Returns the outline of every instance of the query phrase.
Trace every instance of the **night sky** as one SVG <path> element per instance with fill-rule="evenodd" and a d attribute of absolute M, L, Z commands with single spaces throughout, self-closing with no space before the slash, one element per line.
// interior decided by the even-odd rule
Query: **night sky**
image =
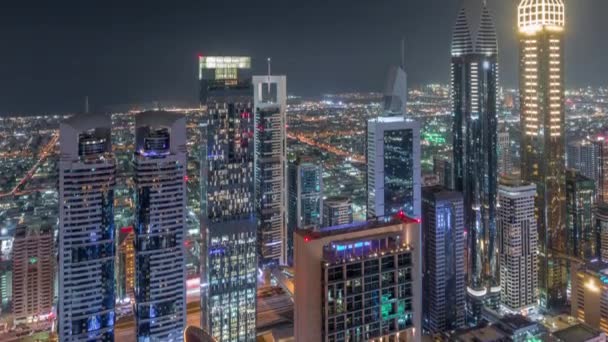
<path fill-rule="evenodd" d="M 460 0 L 283 0 L 114 1 L 79 0 L 5 1 L 0 6 L 0 113 L 5 115 L 80 111 L 85 95 L 89 95 L 92 108 L 102 112 L 117 105 L 149 102 L 197 104 L 197 55 L 252 55 L 255 72 L 266 73 L 265 57 L 272 56 L 274 73 L 288 75 L 288 93 L 310 96 L 339 91 L 382 91 L 388 67 L 399 62 L 401 36 L 406 38 L 406 69 L 413 85 L 434 82 L 448 83 L 449 75 L 449 54 L 452 26 L 456 18 Z M 567 0 L 567 86 L 608 85 L 608 0 Z M 487 0 L 498 26 L 502 85 L 515 86 L 517 78 L 516 0 Z"/>

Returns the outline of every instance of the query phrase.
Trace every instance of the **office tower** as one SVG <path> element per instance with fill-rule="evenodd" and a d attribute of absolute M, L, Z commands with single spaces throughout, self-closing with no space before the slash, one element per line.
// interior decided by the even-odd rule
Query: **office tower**
<path fill-rule="evenodd" d="M 205 143 L 201 168 L 202 174 L 203 198 L 201 202 L 202 216 L 201 283 L 201 327 L 218 341 L 253 341 L 256 337 L 256 301 L 257 251 L 254 181 L 254 135 L 253 92 L 251 79 L 247 74 L 250 68 L 250 57 L 200 57 L 201 104 L 206 108 L 207 121 Z"/>
<path fill-rule="evenodd" d="M 567 167 L 571 169 L 576 169 L 582 175 L 591 179 L 597 179 L 598 163 L 597 165 L 598 160 L 596 144 L 592 143 L 590 139 L 586 138 L 567 143 Z"/>
<path fill-rule="evenodd" d="M 294 336 L 296 341 L 369 341 L 373 340 L 392 341 L 420 341 L 421 333 L 422 299 L 421 288 L 422 284 L 421 263 L 420 220 L 402 216 L 391 219 L 387 218 L 339 227 L 324 228 L 319 231 L 299 230 L 294 234 L 295 282 Z"/>
<path fill-rule="evenodd" d="M 605 333 L 608 333 L 608 264 L 600 261 L 583 264 L 572 263 L 571 276 L 571 315 L 594 328 L 599 329 Z"/>
<path fill-rule="evenodd" d="M 595 206 L 595 184 L 593 180 L 584 176 L 576 171 L 568 170 L 566 176 L 566 203 L 567 247 L 567 251 L 569 255 L 580 258 L 584 260 L 590 260 L 599 257 L 600 234 L 597 228 L 593 217 Z"/>
<path fill-rule="evenodd" d="M 367 188 L 368 192 L 367 205 L 367 219 L 394 215 L 402 211 L 406 214 L 413 217 L 420 217 L 421 196 L 420 136 L 420 128 L 417 122 L 401 117 L 380 117 L 368 120 L 367 135 Z"/>
<path fill-rule="evenodd" d="M 499 186 L 499 201 L 497 221 L 497 227 L 500 234 L 499 240 L 501 296 L 501 303 L 509 311 L 518 313 L 536 305 L 537 301 L 536 291 L 538 284 L 538 240 L 534 201 L 536 190 L 535 184 L 522 182 L 517 179 L 502 177 Z"/>
<path fill-rule="evenodd" d="M 566 298 L 566 276 L 562 261 L 556 257 L 555 252 L 562 253 L 566 251 L 565 166 L 564 50 L 565 5 L 562 0 L 521 0 L 518 9 L 518 21 L 520 48 L 520 59 L 521 147 L 521 175 L 523 180 L 537 184 L 536 211 L 539 242 L 539 289 L 541 306 L 547 308 L 562 306 Z"/>
<path fill-rule="evenodd" d="M 432 333 L 439 333 L 464 327 L 465 321 L 465 307 L 464 240 L 464 215 L 462 194 L 448 190 L 441 186 L 423 188 L 422 210 L 423 214 L 422 223 L 422 249 L 424 254 L 423 277 L 423 297 L 425 299 L 423 323 L 426 330 Z"/>
<path fill-rule="evenodd" d="M 498 132 L 498 168 L 499 174 L 504 175 L 508 175 L 512 174 L 513 170 L 513 166 L 511 148 L 511 141 L 509 131 L 505 129 L 505 130 Z"/>
<path fill-rule="evenodd" d="M 578 170 L 583 175 L 594 180 L 596 189 L 596 198 L 598 203 L 604 202 L 608 197 L 608 150 L 606 147 L 607 141 L 604 133 L 568 143 L 567 149 L 567 167 Z"/>
<path fill-rule="evenodd" d="M 338 226 L 352 223 L 353 221 L 352 201 L 348 198 L 344 197 L 331 197 L 324 199 L 322 203 L 323 207 L 322 222 L 324 227 Z"/>
<path fill-rule="evenodd" d="M 467 266 L 467 282 L 469 298 L 468 311 L 470 321 L 474 323 L 479 319 L 480 308 L 483 304 L 495 309 L 499 303 L 499 286 L 496 233 L 497 173 L 498 166 L 497 151 L 497 93 L 498 71 L 498 47 L 494 22 L 484 2 L 480 1 L 466 2 L 458 15 L 453 32 L 451 55 L 451 82 L 453 122 L 453 145 L 454 189 L 464 195 L 465 225 L 468 232 L 467 248 L 469 252 Z"/>
<path fill-rule="evenodd" d="M 135 235 L 133 227 L 124 227 L 119 230 L 118 242 L 117 265 L 118 270 L 117 275 L 117 293 L 120 300 L 134 302 L 135 276 L 136 269 L 135 262 Z"/>
<path fill-rule="evenodd" d="M 183 337 L 183 331 L 186 325 L 186 277 L 184 236 L 186 232 L 186 123 L 184 115 L 160 111 L 150 111 L 137 114 L 135 120 L 135 151 L 134 155 L 135 209 L 135 295 L 136 303 L 135 307 L 136 329 L 138 341 L 180 341 Z"/>
<path fill-rule="evenodd" d="M 439 180 L 439 184 L 449 189 L 453 189 L 452 174 L 452 164 L 450 160 L 446 157 L 440 156 L 434 156 L 433 159 L 433 173 L 438 176 Z"/>
<path fill-rule="evenodd" d="M 600 236 L 600 253 L 599 251 L 601 261 L 608 263 L 608 205 L 604 203 L 599 203 L 594 212 L 595 224 L 595 228 L 597 232 Z"/>
<path fill-rule="evenodd" d="M 299 157 L 288 164 L 288 236 L 287 240 L 288 248 L 288 264 L 293 264 L 293 234 L 296 229 L 305 229 L 314 230 L 320 228 L 322 223 L 323 195 L 323 188 L 322 167 L 308 158 Z"/>
<path fill-rule="evenodd" d="M 61 341 L 97 340 L 109 341 L 114 339 L 115 303 L 114 275 L 115 243 L 115 231 L 113 206 L 116 171 L 116 164 L 111 145 L 111 121 L 109 116 L 88 114 L 90 115 L 77 115 L 60 124 L 59 197 L 59 209 L 58 278 L 58 336 Z"/>
<path fill-rule="evenodd" d="M 256 207 L 258 222 L 257 232 L 258 246 L 258 264 L 263 267 L 286 264 L 287 253 L 286 198 L 286 95 L 286 76 L 254 76 L 252 81 L 254 90 L 255 158 L 255 165 L 254 170 Z"/>
<path fill-rule="evenodd" d="M 46 318 L 52 311 L 54 290 L 53 289 L 55 270 L 54 240 L 51 226 L 34 227 L 18 226 L 15 232 L 12 257 L 13 269 L 13 275 L 12 284 L 13 292 L 12 311 L 15 323 L 24 323 Z"/>
<path fill-rule="evenodd" d="M 596 187 L 597 203 L 603 203 L 608 202 L 608 136 L 605 132 L 604 134 L 600 134 L 592 138 L 592 140 L 596 148 L 596 155 L 598 159 L 596 163 L 597 167 L 595 182 L 596 182 Z"/>

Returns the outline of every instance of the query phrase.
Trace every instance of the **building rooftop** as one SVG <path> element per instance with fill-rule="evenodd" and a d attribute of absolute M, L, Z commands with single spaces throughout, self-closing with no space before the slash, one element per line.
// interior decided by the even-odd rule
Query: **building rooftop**
<path fill-rule="evenodd" d="M 553 336 L 561 342 L 582 342 L 590 340 L 596 338 L 600 336 L 601 332 L 585 324 L 581 323 L 559 331 L 553 333 Z"/>
<path fill-rule="evenodd" d="M 322 228 L 318 231 L 312 231 L 305 229 L 299 229 L 294 233 L 297 234 L 305 239 L 313 240 L 332 236 L 345 234 L 372 229 L 392 226 L 404 223 L 420 223 L 420 219 L 411 218 L 402 214 L 392 217 L 380 218 L 373 220 L 358 222 L 336 226 Z"/>

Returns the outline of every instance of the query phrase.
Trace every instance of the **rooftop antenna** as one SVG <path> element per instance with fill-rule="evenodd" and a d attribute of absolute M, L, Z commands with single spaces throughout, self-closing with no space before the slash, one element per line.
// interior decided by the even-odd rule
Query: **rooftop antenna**
<path fill-rule="evenodd" d="M 271 88 L 271 58 L 269 57 L 267 58 L 268 68 L 268 81 L 267 79 L 268 94 L 270 94 Z"/>
<path fill-rule="evenodd" d="M 86 96 L 85 97 L 85 114 L 88 114 L 89 112 L 89 99 L 88 95 Z"/>
<path fill-rule="evenodd" d="M 401 40 L 401 68 L 405 70 L 405 39 L 404 36 Z"/>

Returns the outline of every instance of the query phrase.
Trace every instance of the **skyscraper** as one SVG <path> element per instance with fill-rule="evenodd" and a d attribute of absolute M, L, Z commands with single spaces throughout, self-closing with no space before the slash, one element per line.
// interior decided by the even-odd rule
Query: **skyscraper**
<path fill-rule="evenodd" d="M 117 293 L 118 299 L 123 300 L 127 299 L 134 303 L 135 277 L 136 268 L 135 263 L 135 235 L 133 227 L 122 227 L 118 233 L 119 239 L 116 266 L 118 270 L 117 275 Z"/>
<path fill-rule="evenodd" d="M 422 312 L 420 227 L 419 220 L 413 220 L 403 216 L 376 220 L 344 226 L 324 228 L 319 231 L 299 230 L 294 234 L 295 256 L 294 336 L 296 341 L 398 341 L 420 341 Z"/>
<path fill-rule="evenodd" d="M 537 301 L 538 271 L 538 240 L 534 202 L 536 191 L 535 185 L 510 178 L 501 178 L 499 189 L 499 202 L 497 222 L 497 226 L 500 233 L 500 263 L 501 303 L 509 310 L 518 313 L 536 305 Z"/>
<path fill-rule="evenodd" d="M 454 189 L 464 194 L 465 225 L 468 239 L 469 259 L 467 263 L 469 304 L 469 317 L 473 323 L 479 318 L 480 306 L 485 305 L 496 308 L 499 303 L 498 250 L 496 239 L 497 164 L 497 114 L 498 48 L 495 26 L 484 1 L 478 0 L 466 2 L 460 11 L 453 32 L 451 55 L 451 81 L 453 124 Z"/>
<path fill-rule="evenodd" d="M 201 327 L 218 341 L 253 341 L 256 337 L 256 301 L 257 251 L 254 182 L 254 126 L 252 81 L 248 74 L 251 62 L 249 57 L 210 57 L 199 57 L 201 89 L 201 103 L 206 109 L 207 120 L 206 135 L 203 140 L 206 144 L 202 154 L 201 177 L 203 197 L 201 201 L 202 216 L 201 281 Z"/>
<path fill-rule="evenodd" d="M 288 188 L 289 192 L 288 197 L 288 236 L 287 240 L 288 250 L 288 262 L 290 265 L 293 261 L 293 234 L 296 229 L 309 229 L 313 230 L 321 227 L 322 221 L 323 188 L 322 169 L 320 165 L 314 163 L 306 158 L 299 157 L 289 163 L 288 170 Z"/>
<path fill-rule="evenodd" d="M 580 258 L 587 261 L 600 257 L 600 233 L 597 229 L 596 223 L 593 216 L 596 204 L 595 199 L 595 185 L 593 180 L 584 176 L 577 171 L 572 170 L 568 170 L 566 176 L 566 203 L 567 247 L 567 251 L 569 255 Z"/>
<path fill-rule="evenodd" d="M 539 243 L 539 288 L 541 307 L 560 307 L 566 299 L 566 275 L 562 262 L 553 254 L 566 252 L 565 135 L 564 44 L 565 8 L 563 0 L 521 0 L 518 9 L 518 21 L 520 48 L 520 57 L 521 149 L 521 175 L 523 180 L 534 183 L 537 187 L 536 208 Z"/>
<path fill-rule="evenodd" d="M 186 233 L 186 132 L 185 117 L 180 114 L 158 111 L 137 113 L 135 127 L 135 152 L 133 157 L 135 173 L 135 254 L 136 262 L 135 293 L 136 303 L 135 310 L 138 341 L 181 341 L 186 323 L 186 278 L 184 237 Z"/>
<path fill-rule="evenodd" d="M 257 236 L 258 240 L 258 261 L 261 266 L 269 266 L 287 263 L 286 189 L 286 103 L 287 97 L 285 76 L 268 76 L 253 76 L 254 101 L 255 145 L 255 165 L 254 170 L 256 207 L 258 222 Z"/>
<path fill-rule="evenodd" d="M 600 258 L 602 262 L 608 263 L 608 205 L 604 203 L 600 203 L 596 208 L 594 212 L 595 224 L 595 228 L 600 235 Z"/>
<path fill-rule="evenodd" d="M 53 290 L 55 270 L 54 238 L 51 225 L 47 226 L 35 227 L 18 226 L 15 232 L 12 260 L 13 264 L 13 299 L 12 306 L 15 323 L 23 323 L 45 318 L 52 312 L 54 291 Z"/>
<path fill-rule="evenodd" d="M 575 141 L 569 142 L 567 146 L 567 167 L 571 169 L 575 169 L 580 172 L 583 176 L 593 179 L 597 179 L 598 163 L 596 144 L 592 143 L 590 139 L 585 138 Z"/>
<path fill-rule="evenodd" d="M 323 207 L 322 221 L 324 227 L 336 226 L 353 223 L 352 201 L 346 197 L 337 197 L 331 197 L 324 199 L 322 203 Z"/>
<path fill-rule="evenodd" d="M 464 327 L 465 321 L 465 297 L 466 291 L 464 269 L 464 218 L 462 194 L 450 191 L 440 186 L 423 188 L 422 249 L 424 254 L 423 285 L 423 295 L 425 299 L 423 324 L 425 329 L 432 333 L 439 333 Z"/>
<path fill-rule="evenodd" d="M 608 197 L 608 150 L 607 146 L 608 142 L 605 133 L 570 142 L 567 147 L 567 167 L 578 170 L 583 175 L 594 180 L 596 189 L 596 198 L 598 203 L 604 202 Z"/>
<path fill-rule="evenodd" d="M 412 217 L 420 217 L 421 196 L 420 127 L 416 121 L 397 116 L 387 116 L 368 120 L 367 132 L 367 187 L 368 192 L 367 205 L 367 219 L 394 215 L 402 211 Z"/>
<path fill-rule="evenodd" d="M 513 170 L 513 165 L 511 149 L 511 144 L 510 133 L 506 128 L 498 132 L 498 168 L 499 174 L 504 175 L 508 175 L 512 174 Z"/>
<path fill-rule="evenodd" d="M 110 341 L 114 339 L 115 303 L 114 272 L 115 249 L 114 244 L 115 229 L 113 211 L 116 164 L 112 151 L 111 136 L 111 121 L 109 116 L 101 115 L 77 115 L 60 124 L 59 197 L 59 207 L 58 310 L 58 334 L 61 341 L 99 340 Z"/>
<path fill-rule="evenodd" d="M 453 174 L 452 173 L 452 164 L 448 157 L 442 156 L 433 156 L 433 172 L 439 179 L 439 184 L 442 185 L 448 189 L 453 189 L 452 178 Z"/>

